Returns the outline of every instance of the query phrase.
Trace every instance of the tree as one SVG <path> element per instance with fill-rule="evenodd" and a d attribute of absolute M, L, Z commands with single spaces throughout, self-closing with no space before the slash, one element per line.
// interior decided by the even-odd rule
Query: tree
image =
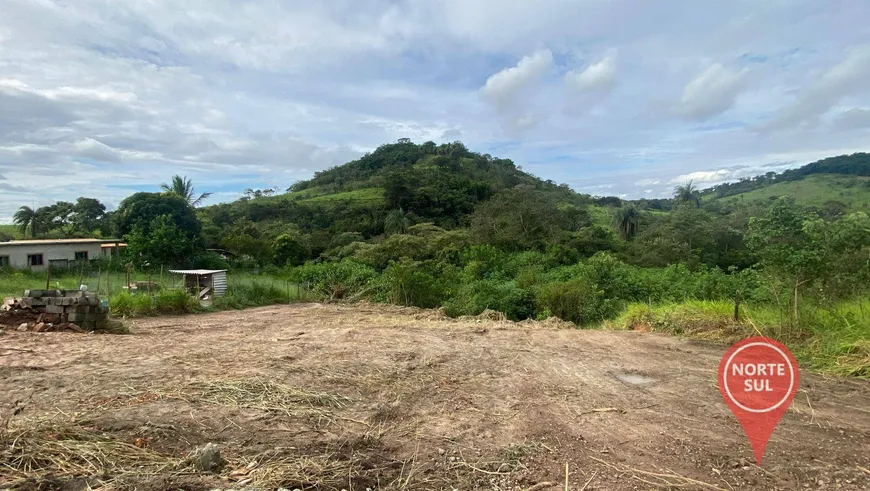
<path fill-rule="evenodd" d="M 117 236 L 123 236 L 132 232 L 137 225 L 143 227 L 146 231 L 155 218 L 164 215 L 168 215 L 179 229 L 192 237 L 198 237 L 201 231 L 201 224 L 192 206 L 183 198 L 173 193 L 156 193 L 140 192 L 132 195 L 122 201 L 114 215 Z"/>
<path fill-rule="evenodd" d="M 74 204 L 69 202 L 60 201 L 46 208 L 46 217 L 50 224 L 50 229 L 56 229 L 61 231 L 65 236 L 70 237 L 74 235 L 75 230 L 75 226 L 73 222 L 74 212 Z"/>
<path fill-rule="evenodd" d="M 552 195 L 527 187 L 517 187 L 497 194 L 489 200 L 478 205 L 472 217 L 472 234 L 483 242 L 510 251 L 529 250 L 533 249 L 544 250 L 560 232 L 566 229 L 566 216 L 558 207 Z"/>
<path fill-rule="evenodd" d="M 183 266 L 196 254 L 198 247 L 196 239 L 178 226 L 170 215 L 160 215 L 149 221 L 146 226 L 143 222 L 138 222 L 126 237 L 128 245 L 127 253 L 139 267 L 160 265 L 173 266 Z"/>
<path fill-rule="evenodd" d="M 35 226 L 36 224 L 36 211 L 27 206 L 22 206 L 17 210 L 13 216 L 13 222 L 19 229 L 22 235 L 26 235 L 28 228 L 30 228 L 31 237 L 35 238 L 38 232 Z"/>
<path fill-rule="evenodd" d="M 406 232 L 410 224 L 404 212 L 401 208 L 397 208 L 389 213 L 384 220 L 384 229 L 387 236 L 394 234 L 401 234 Z"/>
<path fill-rule="evenodd" d="M 628 240 L 634 237 L 637 232 L 640 213 L 638 209 L 634 205 L 628 204 L 616 210 L 614 217 L 616 226 L 620 234 L 624 240 Z"/>
<path fill-rule="evenodd" d="M 298 236 L 291 234 L 283 234 L 276 238 L 272 248 L 272 251 L 275 262 L 278 266 L 298 266 L 303 264 L 309 255 L 309 250 Z"/>
<path fill-rule="evenodd" d="M 71 222 L 75 231 L 84 234 L 92 234 L 96 229 L 102 228 L 105 217 L 105 213 L 106 207 L 98 200 L 93 198 L 79 197 L 72 208 L 73 214 Z"/>
<path fill-rule="evenodd" d="M 178 175 L 174 175 L 170 184 L 161 184 L 160 187 L 165 191 L 179 196 L 183 198 L 192 206 L 198 206 L 205 199 L 211 195 L 211 193 L 202 193 L 197 198 L 192 182 L 186 176 L 182 177 Z"/>
<path fill-rule="evenodd" d="M 691 179 L 686 184 L 677 186 L 674 191 L 674 199 L 679 203 L 693 203 L 696 207 L 700 207 L 700 195 L 698 190 Z"/>
<path fill-rule="evenodd" d="M 115 216 L 116 233 L 129 243 L 128 252 L 137 264 L 149 263 L 153 265 L 160 264 L 174 266 L 182 265 L 190 261 L 202 249 L 201 232 L 202 227 L 193 207 L 183 198 L 173 193 L 154 193 L 140 192 L 132 195 L 121 202 Z"/>
<path fill-rule="evenodd" d="M 773 280 L 785 283 L 788 287 L 792 300 L 794 320 L 798 315 L 798 302 L 800 291 L 806 284 L 822 277 L 827 266 L 827 256 L 821 234 L 825 226 L 821 219 L 795 206 L 792 198 L 781 197 L 777 200 L 763 217 L 751 217 L 745 242 L 759 259 L 765 271 Z"/>

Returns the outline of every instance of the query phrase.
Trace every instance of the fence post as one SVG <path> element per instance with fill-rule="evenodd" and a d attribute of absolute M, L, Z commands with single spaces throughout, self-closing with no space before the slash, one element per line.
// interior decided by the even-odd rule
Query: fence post
<path fill-rule="evenodd" d="M 51 266 L 50 261 L 46 268 L 46 274 L 47 272 L 46 279 L 46 290 L 50 289 L 51 270 Z"/>

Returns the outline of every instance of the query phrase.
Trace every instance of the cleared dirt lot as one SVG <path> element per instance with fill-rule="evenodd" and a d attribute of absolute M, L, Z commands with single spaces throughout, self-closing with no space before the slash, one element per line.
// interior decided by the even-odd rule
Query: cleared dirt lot
<path fill-rule="evenodd" d="M 9 332 L 0 337 L 0 392 L 5 414 L 17 399 L 25 409 L 11 420 L 10 435 L 18 436 L 17 448 L 8 443 L 0 456 L 0 486 L 28 489 L 83 489 L 87 484 L 132 489 L 293 488 L 308 489 L 566 489 L 578 490 L 681 489 L 870 489 L 870 383 L 803 374 L 800 392 L 770 441 L 762 468 L 756 467 L 741 428 L 722 401 L 716 386 L 716 368 L 726 347 L 650 334 L 561 329 L 548 325 L 479 320 L 447 320 L 433 312 L 374 305 L 357 306 L 304 304 L 131 322 L 132 334 L 124 336 Z M 208 442 L 217 443 L 229 464 L 219 475 L 195 472 L 181 456 Z M 62 449 L 79 449 L 77 462 Z"/>

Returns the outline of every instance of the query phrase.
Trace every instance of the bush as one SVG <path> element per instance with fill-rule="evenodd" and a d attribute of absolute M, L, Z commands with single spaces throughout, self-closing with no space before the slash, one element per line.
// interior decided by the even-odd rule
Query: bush
<path fill-rule="evenodd" d="M 477 315 L 487 309 L 493 310 L 503 313 L 507 318 L 517 321 L 536 316 L 535 295 L 530 289 L 520 288 L 515 281 L 479 280 L 461 286 L 453 297 L 444 304 L 446 314 L 454 317 L 462 315 Z"/>
<path fill-rule="evenodd" d="M 264 280 L 255 280 L 248 282 L 239 282 L 229 286 L 225 295 L 214 297 L 213 303 L 213 307 L 217 309 L 242 309 L 248 307 L 253 307 L 284 303 L 289 303 L 289 297 L 286 289 L 283 289 L 272 282 L 268 282 Z"/>
<path fill-rule="evenodd" d="M 407 260 L 390 264 L 377 281 L 377 289 L 376 300 L 382 300 L 394 304 L 427 308 L 432 308 L 440 306 L 445 296 L 444 287 L 435 277 L 422 269 L 421 263 Z"/>
<path fill-rule="evenodd" d="M 311 292 L 331 298 L 343 298 L 347 296 L 360 293 L 378 275 L 372 267 L 347 259 L 337 263 L 310 263 L 290 270 L 289 275 L 290 280 L 307 286 Z"/>
<path fill-rule="evenodd" d="M 229 269 L 229 263 L 216 253 L 210 252 L 206 252 L 196 256 L 189 262 L 193 269 L 201 269 L 220 270 Z"/>
<path fill-rule="evenodd" d="M 559 318 L 583 326 L 590 325 L 615 316 L 620 312 L 623 301 L 606 297 L 603 291 L 595 288 L 588 280 L 580 279 L 575 279 L 565 282 L 550 283 L 542 286 L 538 291 L 537 302 L 539 311 L 546 311 Z"/>
<path fill-rule="evenodd" d="M 163 290 L 155 294 L 153 298 L 146 293 L 140 293 L 136 294 L 124 291 L 114 294 L 109 302 L 111 316 L 138 317 L 160 314 L 180 314 L 194 312 L 199 310 L 199 303 L 192 296 L 181 290 Z"/>
<path fill-rule="evenodd" d="M 163 314 L 180 314 L 193 312 L 199 310 L 199 304 L 197 300 L 183 290 L 162 290 L 155 295 L 153 305 L 153 312 Z"/>

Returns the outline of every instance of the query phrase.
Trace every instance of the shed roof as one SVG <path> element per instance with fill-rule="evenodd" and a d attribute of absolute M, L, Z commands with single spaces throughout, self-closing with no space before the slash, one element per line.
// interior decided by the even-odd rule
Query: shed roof
<path fill-rule="evenodd" d="M 189 275 L 206 275 L 218 273 L 228 271 L 224 269 L 220 270 L 193 269 L 195 270 L 169 270 L 170 273 L 175 273 Z"/>
<path fill-rule="evenodd" d="M 13 240 L 5 242 L 0 242 L 0 246 L 18 246 L 37 245 L 74 244 L 115 243 L 120 241 L 116 239 L 79 238 L 74 239 L 48 239 L 26 240 Z"/>

